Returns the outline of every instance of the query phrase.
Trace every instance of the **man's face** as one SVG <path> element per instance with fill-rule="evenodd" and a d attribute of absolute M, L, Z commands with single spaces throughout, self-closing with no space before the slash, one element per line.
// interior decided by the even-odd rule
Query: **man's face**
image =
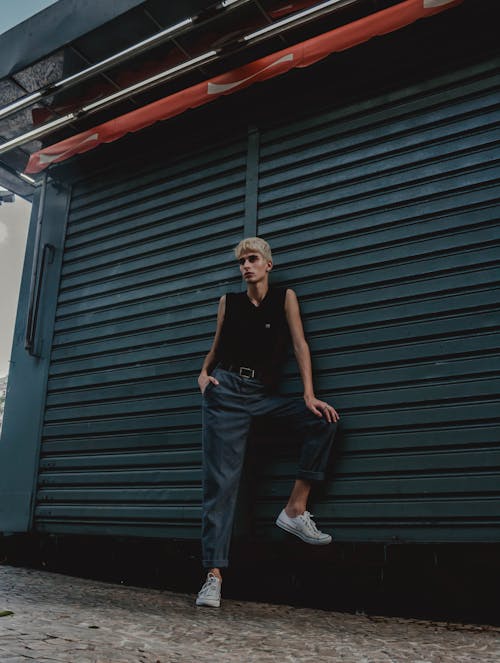
<path fill-rule="evenodd" d="M 267 261 L 258 251 L 247 251 L 249 252 L 242 253 L 239 259 L 240 270 L 243 278 L 247 283 L 257 283 L 265 279 L 267 274 L 272 269 L 272 261 Z"/>

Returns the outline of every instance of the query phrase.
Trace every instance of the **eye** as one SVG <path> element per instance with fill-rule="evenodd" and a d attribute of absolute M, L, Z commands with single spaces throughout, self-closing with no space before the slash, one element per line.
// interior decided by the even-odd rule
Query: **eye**
<path fill-rule="evenodd" d="M 252 263 L 256 262 L 258 260 L 258 256 L 256 255 L 252 255 L 248 257 L 249 262 Z"/>

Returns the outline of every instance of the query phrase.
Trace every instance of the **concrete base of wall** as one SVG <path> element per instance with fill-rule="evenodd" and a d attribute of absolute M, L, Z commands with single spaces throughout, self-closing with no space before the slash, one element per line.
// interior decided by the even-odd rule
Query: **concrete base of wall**
<path fill-rule="evenodd" d="M 305 544 L 292 539 L 285 544 L 253 545 L 235 540 L 232 549 L 232 565 L 224 575 L 224 595 L 228 598 L 290 604 L 331 610 L 474 623 L 500 624 L 497 599 L 500 593 L 500 544 L 392 545 L 358 544 L 337 544 L 315 549 L 312 562 L 310 549 L 304 550 Z M 113 582 L 193 593 L 197 592 L 204 574 L 201 568 L 198 542 L 170 541 L 120 537 L 64 536 L 27 534 L 0 537 L 0 562 L 12 565 L 34 567 L 67 574 Z"/>

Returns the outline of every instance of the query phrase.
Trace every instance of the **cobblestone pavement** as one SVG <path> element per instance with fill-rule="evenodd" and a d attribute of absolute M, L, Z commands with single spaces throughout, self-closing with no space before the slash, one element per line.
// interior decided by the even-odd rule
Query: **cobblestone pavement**
<path fill-rule="evenodd" d="M 381 663 L 396 662 L 427 663 L 500 662 L 500 628 L 491 626 L 472 626 L 406 619 L 347 614 L 286 606 L 225 600 L 220 609 L 195 608 L 193 595 L 119 585 L 42 571 L 0 565 L 0 614 L 10 610 L 13 614 L 0 617 L 0 662 L 128 663 L 259 662 L 316 662 Z"/>

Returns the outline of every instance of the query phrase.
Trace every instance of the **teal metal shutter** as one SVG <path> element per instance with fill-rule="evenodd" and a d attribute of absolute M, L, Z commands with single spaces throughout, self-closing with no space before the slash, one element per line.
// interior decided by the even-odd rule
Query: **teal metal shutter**
<path fill-rule="evenodd" d="M 232 248 L 241 238 L 244 222 L 246 145 L 243 141 L 188 157 L 167 166 L 152 166 L 148 172 L 128 175 L 118 168 L 113 175 L 84 181 L 74 188 L 69 219 L 50 366 L 34 529 L 45 532 L 111 533 L 189 538 L 198 535 L 200 512 L 200 435 L 201 399 L 196 380 L 214 333 L 218 297 L 235 284 Z"/>
<path fill-rule="evenodd" d="M 499 220 L 500 130 L 499 61 L 410 87 L 263 133 L 260 148 L 258 232 L 273 245 L 277 277 L 297 290 L 312 351 L 318 393 L 340 410 L 342 426 L 327 491 L 313 510 L 326 531 L 333 530 L 338 541 L 500 541 L 499 334 Z M 263 536 L 279 536 L 272 524 L 293 482 L 295 465 L 287 451 L 276 451 L 260 483 L 258 523 Z M 301 386 L 295 367 L 290 367 L 289 393 L 300 394 Z"/>
<path fill-rule="evenodd" d="M 500 485 L 498 423 L 498 194 L 500 121 L 498 61 L 380 96 L 366 95 L 363 101 L 322 113 L 312 109 L 309 119 L 275 128 L 251 134 L 248 144 L 236 143 L 127 176 L 119 167 L 114 175 L 86 180 L 74 188 L 55 325 L 35 515 L 35 530 L 50 532 L 108 533 L 190 538 L 198 536 L 200 509 L 200 397 L 195 380 L 214 333 L 217 298 L 239 284 L 230 249 L 257 222 L 257 231 L 272 243 L 276 263 L 275 282 L 290 284 L 299 294 L 313 356 L 317 392 L 338 407 L 342 423 L 331 475 L 313 510 L 326 530 L 332 528 L 338 541 L 490 541 L 499 539 Z M 256 533 L 265 538 L 282 535 L 272 524 L 293 482 L 296 460 L 291 449 L 278 444 L 265 447 L 255 506 Z M 300 394 L 300 380 L 291 361 L 285 386 L 289 394 Z M 258 182 L 250 167 L 258 165 Z"/>

